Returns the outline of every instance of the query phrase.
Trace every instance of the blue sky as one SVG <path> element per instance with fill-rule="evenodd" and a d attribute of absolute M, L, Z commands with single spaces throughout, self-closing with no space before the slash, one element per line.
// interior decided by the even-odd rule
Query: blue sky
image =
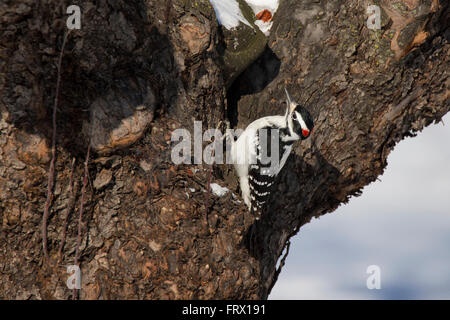
<path fill-rule="evenodd" d="M 350 200 L 349 204 L 342 206 L 332 213 L 323 216 L 302 227 L 299 233 L 292 240 L 291 250 L 279 279 L 268 299 L 450 299 L 450 114 L 443 117 L 445 125 L 441 123 L 427 127 L 418 136 L 401 141 L 388 157 L 388 165 L 380 180 L 364 188 L 362 196 Z M 380 267 L 381 277 L 381 289 L 367 290 L 366 281 L 369 276 L 366 272 L 369 265 L 376 265 Z"/>

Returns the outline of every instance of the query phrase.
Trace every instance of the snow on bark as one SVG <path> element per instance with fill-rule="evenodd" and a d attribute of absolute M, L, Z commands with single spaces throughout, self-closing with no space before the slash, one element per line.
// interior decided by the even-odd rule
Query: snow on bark
<path fill-rule="evenodd" d="M 210 0 L 210 4 L 211 3 L 215 11 L 218 22 L 226 28 L 231 29 L 238 27 L 241 22 L 251 27 L 251 25 L 248 21 L 243 15 L 239 7 L 239 3 L 235 0 Z"/>

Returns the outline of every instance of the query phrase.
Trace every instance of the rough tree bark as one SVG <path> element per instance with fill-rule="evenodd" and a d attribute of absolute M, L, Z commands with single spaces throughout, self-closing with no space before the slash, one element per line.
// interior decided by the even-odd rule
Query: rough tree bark
<path fill-rule="evenodd" d="M 382 173 L 389 153 L 398 141 L 441 119 L 449 110 L 449 3 L 441 0 L 365 1 L 304 1 L 282 0 L 269 38 L 245 47 L 245 61 L 233 70 L 226 58 L 235 55 L 229 41 L 231 36 L 218 27 L 213 9 L 206 0 L 130 1 L 22 1 L 2 1 L 0 5 L 0 298 L 19 299 L 69 299 L 73 292 L 66 287 L 66 267 L 75 261 L 79 212 L 85 155 L 90 141 L 93 153 L 88 164 L 89 180 L 85 195 L 79 264 L 83 273 L 80 299 L 106 299 L 127 298 L 152 299 L 267 298 L 278 276 L 277 262 L 291 237 L 312 218 L 333 211 Z M 230 193 L 224 197 L 207 196 L 209 171 L 213 173 L 212 180 L 237 192 L 234 174 L 227 166 L 174 165 L 170 159 L 172 130 L 182 127 L 192 129 L 194 119 L 202 121 L 204 127 L 214 128 L 227 116 L 238 128 L 261 116 L 283 113 L 284 87 L 313 113 L 316 127 L 312 138 L 297 145 L 280 177 L 269 206 L 258 223 Z M 49 262 L 43 259 L 41 227 L 47 189 L 47 176 L 51 156 L 52 110 L 56 92 L 57 64 L 66 29 L 66 7 L 78 3 L 82 10 L 82 28 L 68 35 L 61 71 L 62 82 L 57 113 L 57 153 L 53 194 L 48 225 Z M 374 3 L 382 8 L 382 30 L 368 30 L 366 8 Z M 67 233 L 61 257 L 58 253 L 67 220 Z M 206 202 L 208 206 L 207 225 L 204 219 Z"/>

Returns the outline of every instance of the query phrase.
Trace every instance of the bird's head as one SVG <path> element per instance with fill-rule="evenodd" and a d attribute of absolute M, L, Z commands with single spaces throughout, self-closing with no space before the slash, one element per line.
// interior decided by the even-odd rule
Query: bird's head
<path fill-rule="evenodd" d="M 309 112 L 305 108 L 293 101 L 288 92 L 286 88 L 285 89 L 287 100 L 287 108 L 285 117 L 286 117 L 287 126 L 289 130 L 291 136 L 295 137 L 296 136 L 303 140 L 309 137 L 312 132 L 314 127 L 314 123 L 312 117 Z"/>

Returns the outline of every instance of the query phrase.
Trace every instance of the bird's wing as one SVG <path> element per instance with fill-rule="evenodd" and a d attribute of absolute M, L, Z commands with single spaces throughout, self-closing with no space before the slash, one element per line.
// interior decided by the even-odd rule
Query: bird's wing
<path fill-rule="evenodd" d="M 260 213 L 264 205 L 267 201 L 273 188 L 277 176 L 279 172 L 284 165 L 292 147 L 292 144 L 287 144 L 281 141 L 278 129 L 272 126 L 268 126 L 259 129 L 257 135 L 258 141 L 257 148 L 256 163 L 249 165 L 249 178 L 250 194 L 252 202 L 252 206 L 256 211 Z"/>

